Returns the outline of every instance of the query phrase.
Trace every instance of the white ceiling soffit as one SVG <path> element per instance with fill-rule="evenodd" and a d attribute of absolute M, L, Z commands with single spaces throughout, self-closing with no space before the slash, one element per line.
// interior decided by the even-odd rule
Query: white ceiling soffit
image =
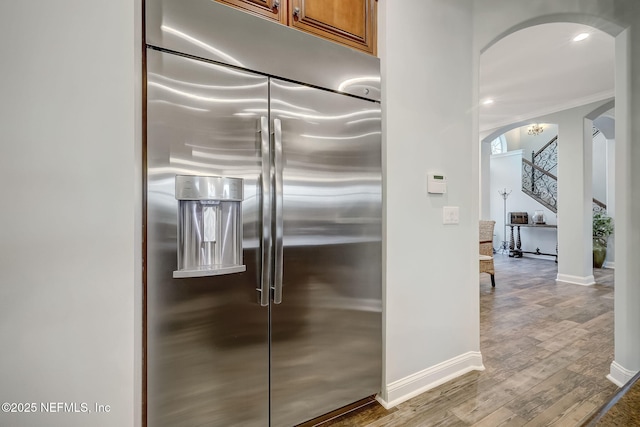
<path fill-rule="evenodd" d="M 609 98 L 614 96 L 614 37 L 588 26 L 571 23 L 554 23 L 538 25 L 518 31 L 497 42 L 480 56 L 480 131 L 486 131 L 585 104 Z M 573 38 L 580 33 L 588 33 L 589 37 L 579 42 L 574 42 Z M 494 100 L 492 104 L 482 104 L 488 99 Z"/>

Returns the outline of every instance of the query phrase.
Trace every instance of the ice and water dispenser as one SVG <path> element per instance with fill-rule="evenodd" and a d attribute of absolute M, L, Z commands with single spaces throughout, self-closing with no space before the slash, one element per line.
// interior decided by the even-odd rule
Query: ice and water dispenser
<path fill-rule="evenodd" d="M 174 278 L 202 277 L 242 272 L 246 270 L 242 256 L 242 217 L 241 206 L 243 198 L 243 179 L 213 176 L 195 176 L 177 175 L 175 183 L 175 196 L 178 201 L 177 257 L 178 269 L 172 273 Z"/>

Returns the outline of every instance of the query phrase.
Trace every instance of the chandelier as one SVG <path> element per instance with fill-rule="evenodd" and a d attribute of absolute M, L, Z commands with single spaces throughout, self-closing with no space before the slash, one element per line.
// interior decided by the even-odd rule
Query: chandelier
<path fill-rule="evenodd" d="M 543 127 L 536 123 L 536 124 L 531 125 L 528 129 L 528 134 L 531 135 L 538 135 L 543 132 Z"/>

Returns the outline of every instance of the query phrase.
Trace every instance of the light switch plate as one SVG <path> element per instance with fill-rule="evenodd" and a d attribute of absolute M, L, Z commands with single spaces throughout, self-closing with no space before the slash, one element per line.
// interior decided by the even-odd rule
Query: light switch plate
<path fill-rule="evenodd" d="M 443 206 L 443 224 L 448 225 L 455 224 L 459 224 L 459 207 L 455 206 Z"/>

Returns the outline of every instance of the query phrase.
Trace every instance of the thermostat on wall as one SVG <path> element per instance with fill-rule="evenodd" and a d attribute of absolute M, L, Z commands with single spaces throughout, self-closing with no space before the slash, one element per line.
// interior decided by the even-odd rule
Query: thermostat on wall
<path fill-rule="evenodd" d="M 428 174 L 428 193 L 439 194 L 443 194 L 447 192 L 446 178 L 444 175 L 434 174 Z"/>

